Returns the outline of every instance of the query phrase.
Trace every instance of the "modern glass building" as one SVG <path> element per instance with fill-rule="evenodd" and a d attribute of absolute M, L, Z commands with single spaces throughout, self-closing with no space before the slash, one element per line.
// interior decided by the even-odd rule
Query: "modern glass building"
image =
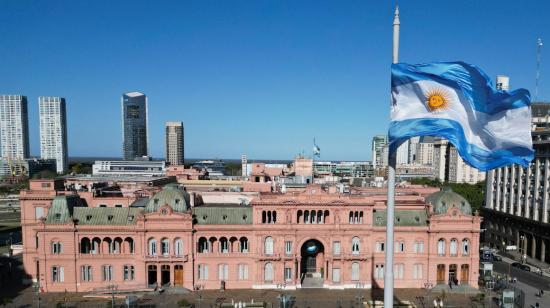
<path fill-rule="evenodd" d="M 56 159 L 56 169 L 57 173 L 64 173 L 68 168 L 68 156 L 67 133 L 66 104 L 63 97 L 42 97 L 44 96 L 38 98 L 39 104 L 40 130 L 40 142 L 41 158 L 46 159 Z"/>
<path fill-rule="evenodd" d="M 148 156 L 148 136 L 147 138 L 148 125 L 147 116 L 148 118 L 147 99 L 145 94 L 138 92 L 130 92 L 122 94 L 122 111 L 123 133 L 123 156 L 124 160 L 133 160 L 137 157 Z"/>
<path fill-rule="evenodd" d="M 0 156 L 10 160 L 21 160 L 29 157 L 28 113 L 27 98 L 21 95 L 0 95 Z"/>

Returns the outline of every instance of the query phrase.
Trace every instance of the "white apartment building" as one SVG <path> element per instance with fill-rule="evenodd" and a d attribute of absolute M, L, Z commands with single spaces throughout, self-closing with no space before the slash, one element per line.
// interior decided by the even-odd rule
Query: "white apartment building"
<path fill-rule="evenodd" d="M 62 174 L 68 170 L 68 156 L 67 133 L 66 104 L 63 97 L 48 97 L 42 96 L 38 98 L 39 108 L 40 132 L 40 143 L 41 159 L 56 159 L 56 169 L 57 173 Z"/>
<path fill-rule="evenodd" d="M 445 139 L 435 138 L 434 144 L 433 155 L 434 174 L 436 178 L 443 182 L 475 184 L 485 180 L 485 173 L 467 164 L 462 158 L 455 147 Z"/>
<path fill-rule="evenodd" d="M 29 157 L 28 113 L 27 98 L 21 95 L 0 95 L 0 157 L 12 160 L 21 160 Z"/>

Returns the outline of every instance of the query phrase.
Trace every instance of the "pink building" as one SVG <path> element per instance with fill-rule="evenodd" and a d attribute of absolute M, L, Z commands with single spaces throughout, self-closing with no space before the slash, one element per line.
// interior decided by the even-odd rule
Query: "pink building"
<path fill-rule="evenodd" d="M 88 207 L 76 193 L 67 193 L 56 181 L 32 181 L 30 189 L 21 193 L 22 221 L 24 241 L 24 266 L 31 278 L 39 281 L 44 291 L 73 291 L 82 292 L 116 283 L 119 289 L 145 289 L 159 286 L 217 289 L 223 285 L 227 288 L 288 288 L 320 287 L 332 289 L 353 288 L 375 288 L 383 286 L 386 212 L 384 195 L 330 194 L 320 186 L 312 185 L 302 192 L 282 194 L 264 193 L 247 204 L 201 203 L 202 198 L 171 184 L 144 202 L 136 202 L 128 207 Z M 479 264 L 479 247 L 480 217 L 472 214 L 470 205 L 458 194 L 445 190 L 425 196 L 405 192 L 399 193 L 396 201 L 395 242 L 395 283 L 397 288 L 423 288 L 426 283 L 446 284 L 450 281 L 477 287 Z"/>

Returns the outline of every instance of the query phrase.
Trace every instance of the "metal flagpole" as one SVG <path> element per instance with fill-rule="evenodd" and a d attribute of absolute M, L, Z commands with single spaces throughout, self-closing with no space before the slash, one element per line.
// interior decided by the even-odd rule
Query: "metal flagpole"
<path fill-rule="evenodd" d="M 537 102 L 538 98 L 538 88 L 540 73 L 540 58 L 541 48 L 543 45 L 542 39 L 539 37 L 537 41 L 537 58 L 536 75 L 536 79 L 535 90 L 534 101 Z"/>
<path fill-rule="evenodd" d="M 393 308 L 394 286 L 393 266 L 394 248 L 394 212 L 396 165 L 396 153 L 389 152 L 388 180 L 387 183 L 387 214 L 386 237 L 385 267 L 384 280 L 384 308 Z M 398 63 L 399 36 L 399 28 L 400 26 L 398 6 L 396 6 L 393 24 L 393 63 Z"/>

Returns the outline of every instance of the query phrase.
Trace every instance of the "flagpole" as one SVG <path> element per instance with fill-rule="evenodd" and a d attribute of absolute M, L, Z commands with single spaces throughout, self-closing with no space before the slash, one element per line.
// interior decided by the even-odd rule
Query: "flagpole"
<path fill-rule="evenodd" d="M 393 262 L 394 252 L 394 207 L 395 199 L 396 157 L 395 153 L 389 151 L 388 164 L 387 198 L 387 212 L 386 235 L 385 269 L 384 278 L 384 308 L 393 308 L 394 290 Z M 393 28 L 393 52 L 392 63 L 398 63 L 399 39 L 399 29 L 400 25 L 399 16 L 399 11 L 398 6 L 396 6 L 394 15 Z"/>

